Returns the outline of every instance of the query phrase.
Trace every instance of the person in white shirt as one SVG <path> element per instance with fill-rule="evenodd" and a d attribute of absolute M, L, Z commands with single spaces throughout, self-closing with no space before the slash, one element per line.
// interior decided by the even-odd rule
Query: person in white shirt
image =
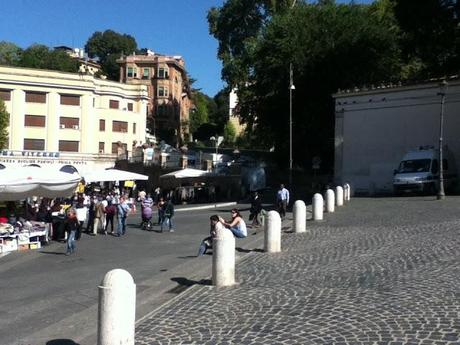
<path fill-rule="evenodd" d="M 285 217 L 288 204 L 289 204 L 289 191 L 285 188 L 284 184 L 281 184 L 279 189 L 277 193 L 277 199 L 278 211 L 282 219 Z"/>

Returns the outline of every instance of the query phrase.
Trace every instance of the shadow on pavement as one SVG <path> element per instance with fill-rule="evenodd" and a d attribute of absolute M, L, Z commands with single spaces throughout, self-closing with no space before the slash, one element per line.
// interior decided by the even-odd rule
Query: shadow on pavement
<path fill-rule="evenodd" d="M 53 339 L 55 340 L 51 340 L 47 342 L 46 341 L 46 345 L 80 345 L 72 340 L 68 339 Z"/>
<path fill-rule="evenodd" d="M 65 255 L 65 252 L 61 252 L 49 251 L 39 251 L 39 253 L 44 254 L 60 255 Z"/>
<path fill-rule="evenodd" d="M 242 248 L 236 247 L 238 248 L 235 248 L 237 252 L 246 253 L 254 252 L 258 252 L 262 253 L 265 251 L 262 249 L 258 248 L 250 249 Z"/>
<path fill-rule="evenodd" d="M 172 293 L 177 293 L 177 294 L 185 290 L 185 289 L 194 285 L 212 285 L 212 281 L 209 279 L 202 279 L 198 281 L 182 277 L 174 277 L 170 279 L 180 285 L 177 286 L 167 292 Z"/>

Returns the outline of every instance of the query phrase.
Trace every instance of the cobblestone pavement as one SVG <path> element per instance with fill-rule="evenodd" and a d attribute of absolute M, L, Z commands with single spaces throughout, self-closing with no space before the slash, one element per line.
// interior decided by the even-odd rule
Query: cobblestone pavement
<path fill-rule="evenodd" d="M 460 219 L 460 197 L 451 197 L 443 201 L 436 201 L 431 198 L 355 199 L 332 214 L 325 214 L 325 221 L 306 224 L 309 232 L 305 234 L 283 233 L 282 241 L 283 253 L 269 254 L 255 251 L 237 263 L 237 287 L 217 288 L 205 285 L 195 285 L 141 321 L 136 328 L 136 344 L 379 344 L 460 344 Z"/>

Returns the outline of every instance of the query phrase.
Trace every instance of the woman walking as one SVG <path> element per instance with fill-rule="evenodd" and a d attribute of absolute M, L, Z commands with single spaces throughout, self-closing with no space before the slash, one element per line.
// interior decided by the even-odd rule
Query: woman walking
<path fill-rule="evenodd" d="M 75 209 L 71 209 L 68 213 L 67 218 L 65 221 L 65 226 L 64 224 L 65 230 L 68 235 L 67 242 L 67 246 L 66 255 L 70 255 L 74 253 L 76 248 L 75 239 L 79 226 L 79 222 L 77 218 Z"/>

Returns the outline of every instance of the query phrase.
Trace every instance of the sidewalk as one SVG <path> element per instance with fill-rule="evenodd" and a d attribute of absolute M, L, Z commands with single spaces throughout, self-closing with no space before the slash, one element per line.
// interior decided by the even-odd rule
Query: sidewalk
<path fill-rule="evenodd" d="M 208 277 L 204 277 L 178 296 L 138 321 L 136 329 L 136 344 L 374 344 L 433 344 L 458 345 L 460 329 L 459 275 L 460 241 L 458 234 L 460 222 L 457 218 L 459 199 L 451 199 L 441 204 L 425 199 L 415 200 L 397 199 L 353 199 L 351 203 L 337 209 L 334 214 L 326 214 L 324 222 L 308 222 L 306 234 L 295 234 L 290 231 L 290 222 L 283 222 L 282 253 L 270 254 L 261 252 L 261 244 L 256 246 L 237 263 L 237 286 L 222 288 L 216 288 L 209 285 Z"/>

